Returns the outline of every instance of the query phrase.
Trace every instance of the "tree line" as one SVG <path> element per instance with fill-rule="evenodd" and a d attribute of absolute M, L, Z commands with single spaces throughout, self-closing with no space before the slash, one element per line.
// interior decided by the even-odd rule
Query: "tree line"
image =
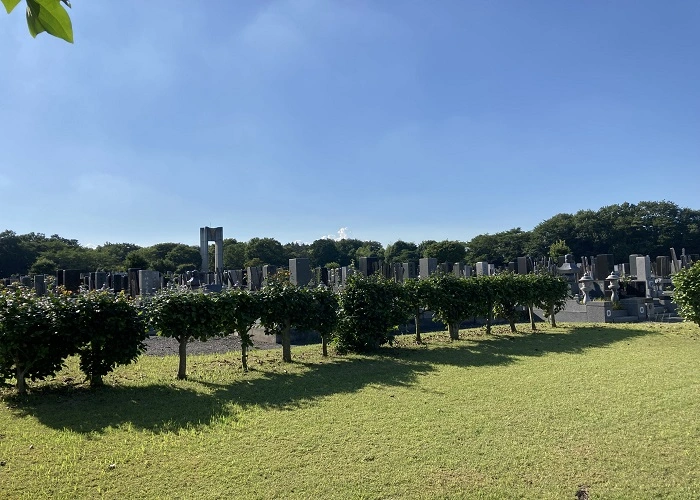
<path fill-rule="evenodd" d="M 379 241 L 348 239 L 335 240 L 322 238 L 310 243 L 282 243 L 272 237 L 253 238 L 246 242 L 230 238 L 224 240 L 224 269 L 236 269 L 265 264 L 287 266 L 289 258 L 309 258 L 313 266 L 337 267 L 350 265 L 361 257 L 378 257 L 388 263 L 415 261 L 422 257 L 435 257 L 440 262 L 469 262 L 487 261 L 501 267 L 521 256 L 556 258 L 570 252 L 578 257 L 606 253 L 613 254 L 617 261 L 625 261 L 630 254 L 650 255 L 653 259 L 659 255 L 668 255 L 670 247 L 687 249 L 688 253 L 700 251 L 700 211 L 680 207 L 667 201 L 605 206 L 596 211 L 582 210 L 572 214 L 560 213 L 542 222 L 529 232 L 516 228 L 497 233 L 479 235 L 468 241 L 450 240 L 425 240 L 418 244 L 399 240 L 384 247 Z M 0 277 L 22 274 L 51 274 L 59 269 L 123 271 L 129 268 L 149 269 L 180 272 L 200 268 L 201 260 L 198 246 L 177 243 L 160 243 L 147 247 L 126 243 L 106 243 L 95 248 L 82 247 L 77 240 L 64 238 L 56 234 L 48 237 L 40 233 L 17 234 L 7 229 L 0 234 Z M 213 267 L 213 244 L 209 261 Z"/>

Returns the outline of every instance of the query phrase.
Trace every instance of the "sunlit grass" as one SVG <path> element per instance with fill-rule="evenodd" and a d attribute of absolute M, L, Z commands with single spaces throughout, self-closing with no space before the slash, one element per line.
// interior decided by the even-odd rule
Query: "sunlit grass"
<path fill-rule="evenodd" d="M 0 416 L 0 497 L 17 498 L 211 498 L 234 497 L 269 498 L 432 498 L 436 497 L 499 498 L 571 498 L 579 485 L 588 484 L 593 498 L 700 498 L 698 464 L 700 460 L 700 329 L 693 325 L 648 323 L 627 325 L 570 325 L 533 334 L 510 334 L 498 327 L 491 337 L 479 330 L 462 330 L 462 340 L 450 343 L 446 334 L 425 334 L 426 345 L 415 345 L 409 337 L 400 337 L 396 345 L 374 356 L 320 357 L 320 346 L 294 347 L 292 364 L 282 364 L 280 351 L 253 351 L 249 360 L 252 371 L 243 374 L 238 353 L 189 357 L 189 380 L 176 381 L 177 358 L 144 357 L 104 378 L 108 387 L 90 392 L 73 362 L 54 379 L 34 386 L 27 399 L 18 399 L 5 389 Z"/>

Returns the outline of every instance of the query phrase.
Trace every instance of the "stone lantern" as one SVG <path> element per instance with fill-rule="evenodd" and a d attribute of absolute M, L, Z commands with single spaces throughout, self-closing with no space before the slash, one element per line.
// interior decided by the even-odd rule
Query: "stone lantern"
<path fill-rule="evenodd" d="M 571 289 L 572 296 L 578 293 L 577 277 L 580 270 L 576 263 L 572 254 L 567 254 L 565 257 L 565 261 L 563 265 L 557 268 L 558 274 L 562 276 L 569 282 Z"/>
<path fill-rule="evenodd" d="M 587 270 L 584 274 L 582 278 L 578 281 L 580 290 L 583 294 L 582 304 L 587 304 L 590 300 L 589 293 L 595 288 L 593 276 L 592 278 L 591 274 Z"/>
<path fill-rule="evenodd" d="M 618 274 L 614 271 L 605 279 L 611 282 L 608 287 L 611 291 L 611 299 L 613 303 L 617 303 L 619 300 L 619 296 L 618 292 L 619 288 L 619 282 L 620 278 Z"/>

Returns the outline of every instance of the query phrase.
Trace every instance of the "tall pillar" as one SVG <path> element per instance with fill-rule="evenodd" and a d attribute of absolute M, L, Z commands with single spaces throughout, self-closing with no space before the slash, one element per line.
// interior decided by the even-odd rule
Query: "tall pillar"
<path fill-rule="evenodd" d="M 214 265 L 215 269 L 215 284 L 223 284 L 223 227 L 209 228 L 211 227 L 204 227 L 200 229 L 200 253 L 202 262 L 200 267 L 201 272 L 209 272 L 209 260 L 208 245 L 210 241 L 215 241 L 215 261 Z"/>

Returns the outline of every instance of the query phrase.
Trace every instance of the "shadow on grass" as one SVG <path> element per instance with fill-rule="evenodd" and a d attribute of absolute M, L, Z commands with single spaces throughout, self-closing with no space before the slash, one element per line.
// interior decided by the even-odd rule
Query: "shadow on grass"
<path fill-rule="evenodd" d="M 431 364 L 464 367 L 509 364 L 524 356 L 541 356 L 547 354 L 582 354 L 587 350 L 595 348 L 603 348 L 618 342 L 654 333 L 651 329 L 607 326 L 577 326 L 556 330 L 486 336 L 482 338 L 474 337 L 452 343 L 443 347 L 436 347 L 429 341 L 423 350 L 415 346 L 407 347 L 400 344 L 388 350 L 396 357 L 408 359 L 414 359 Z"/>
<path fill-rule="evenodd" d="M 617 342 L 649 334 L 648 330 L 631 328 L 584 326 L 571 328 L 569 333 L 555 332 L 499 335 L 462 341 L 440 347 L 440 339 L 433 339 L 425 346 L 397 346 L 384 349 L 375 357 L 359 357 L 337 358 L 321 363 L 300 363 L 288 373 L 257 371 L 230 384 L 218 384 L 205 381 L 189 380 L 200 386 L 191 388 L 176 383 L 159 385 L 106 387 L 97 391 L 48 389 L 39 391 L 22 400 L 17 399 L 13 411 L 20 415 L 32 415 L 45 425 L 55 429 L 66 429 L 80 433 L 100 433 L 111 427 L 130 426 L 155 432 L 168 432 L 209 425 L 222 418 L 234 419 L 242 409 L 253 407 L 291 409 L 313 403 L 320 398 L 335 394 L 356 392 L 367 386 L 404 386 L 413 384 L 418 377 L 435 370 L 436 364 L 463 367 L 507 365 L 524 356 L 539 356 L 550 353 L 567 353 L 580 354 L 591 348 L 603 348 Z"/>
<path fill-rule="evenodd" d="M 385 356 L 366 358 L 340 358 L 322 363 L 297 363 L 300 373 L 290 367 L 290 373 L 256 371 L 229 384 L 212 383 L 191 377 L 188 384 L 168 384 L 137 386 L 106 386 L 95 391 L 87 389 L 51 388 L 35 391 L 25 398 L 15 398 L 13 411 L 20 416 L 31 415 L 50 428 L 63 429 L 85 434 L 102 432 L 111 427 L 129 426 L 158 433 L 209 425 L 222 418 L 235 420 L 242 409 L 252 407 L 292 409 L 309 404 L 328 395 L 355 392 L 369 385 L 402 386 L 413 384 L 417 377 L 434 369 L 429 363 L 412 362 Z"/>

